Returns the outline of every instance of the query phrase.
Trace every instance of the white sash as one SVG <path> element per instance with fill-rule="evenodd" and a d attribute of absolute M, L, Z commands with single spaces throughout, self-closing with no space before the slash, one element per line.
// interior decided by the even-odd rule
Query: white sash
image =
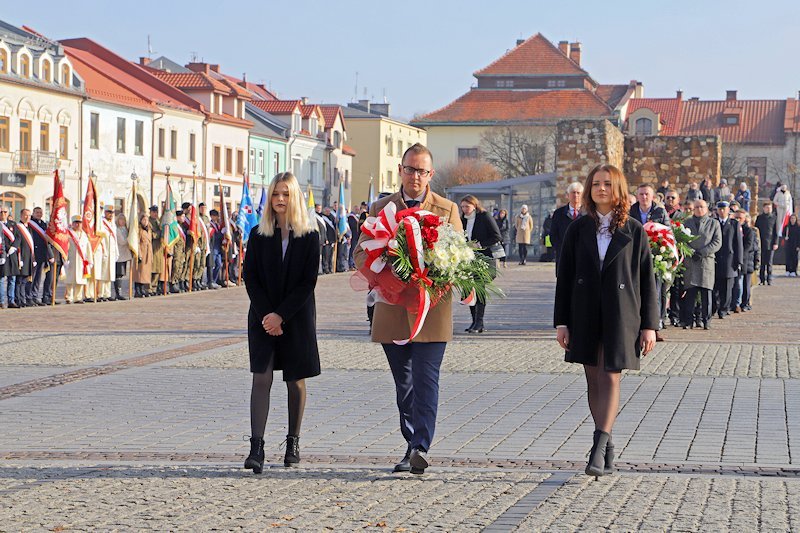
<path fill-rule="evenodd" d="M 13 231 L 9 229 L 5 223 L 3 222 L 4 223 L 0 223 L 0 226 L 2 226 L 3 232 L 8 239 L 13 243 L 15 241 L 15 237 Z"/>
<path fill-rule="evenodd" d="M 34 243 L 31 235 L 28 229 L 24 224 L 20 222 L 15 226 L 20 232 L 23 238 L 29 246 L 31 252 L 32 262 L 33 267 L 37 267 L 37 263 L 35 260 L 35 252 Z M 20 268 L 22 268 L 24 264 L 22 257 L 22 254 L 18 254 Z"/>

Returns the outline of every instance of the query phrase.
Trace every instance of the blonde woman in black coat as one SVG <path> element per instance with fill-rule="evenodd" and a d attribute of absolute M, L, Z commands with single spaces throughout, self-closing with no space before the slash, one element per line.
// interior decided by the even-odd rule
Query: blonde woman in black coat
<path fill-rule="evenodd" d="M 461 220 L 468 240 L 478 242 L 481 247 L 479 252 L 488 257 L 496 270 L 496 261 L 492 256 L 490 249 L 492 245 L 503 242 L 500 231 L 493 217 L 484 210 L 479 200 L 474 195 L 467 195 L 461 199 L 460 206 L 462 213 Z M 474 306 L 469 306 L 472 317 L 472 323 L 465 331 L 469 333 L 484 333 L 484 318 L 486 303 L 478 298 Z"/>
<path fill-rule="evenodd" d="M 251 371 L 253 375 L 250 405 L 251 419 L 251 450 L 244 467 L 261 474 L 264 461 L 264 437 L 274 370 L 282 370 L 288 391 L 288 431 L 284 463 L 287 467 L 299 464 L 299 436 L 306 398 L 305 378 L 320 375 L 320 363 L 316 335 L 316 317 L 314 293 L 320 257 L 319 237 L 315 221 L 309 221 L 299 184 L 291 172 L 277 174 L 268 188 L 269 207 L 264 213 L 257 229 L 251 232 L 244 262 L 243 276 L 250 301 L 248 320 L 248 337 Z"/>
<path fill-rule="evenodd" d="M 587 383 L 589 408 L 595 425 L 594 438 L 586 471 L 588 475 L 599 476 L 613 472 L 614 449 L 611 440 L 612 429 L 619 409 L 620 379 L 622 369 L 639 369 L 640 356 L 645 355 L 652 350 L 659 321 L 656 290 L 648 239 L 641 223 L 629 217 L 629 204 L 626 180 L 621 171 L 612 165 L 601 165 L 594 168 L 586 179 L 582 202 L 587 214 L 568 226 L 561 249 L 555 299 L 554 324 L 557 328 L 557 340 L 565 352 L 565 361 L 583 364 Z"/>

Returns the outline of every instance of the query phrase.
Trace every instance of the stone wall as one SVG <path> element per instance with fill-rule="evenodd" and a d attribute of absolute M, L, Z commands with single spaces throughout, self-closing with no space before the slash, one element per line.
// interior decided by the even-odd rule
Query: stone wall
<path fill-rule="evenodd" d="M 573 181 L 584 180 L 592 168 L 599 164 L 611 164 L 623 168 L 624 146 L 624 137 L 620 130 L 607 120 L 575 120 L 564 120 L 557 124 L 557 156 L 556 161 L 557 191 L 565 191 L 568 184 Z"/>

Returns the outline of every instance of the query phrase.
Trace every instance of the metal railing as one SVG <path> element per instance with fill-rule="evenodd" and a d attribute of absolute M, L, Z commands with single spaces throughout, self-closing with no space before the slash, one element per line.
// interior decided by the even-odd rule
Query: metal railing
<path fill-rule="evenodd" d="M 41 174 L 47 174 L 53 172 L 58 166 L 57 152 L 39 151 L 24 151 L 20 150 L 15 152 L 13 158 L 13 172 L 19 172 Z"/>

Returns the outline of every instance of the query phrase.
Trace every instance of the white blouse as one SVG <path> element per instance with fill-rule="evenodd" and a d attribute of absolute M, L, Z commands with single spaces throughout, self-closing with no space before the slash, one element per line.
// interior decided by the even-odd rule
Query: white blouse
<path fill-rule="evenodd" d="M 601 215 L 598 213 L 600 224 L 597 230 L 597 236 L 596 234 L 599 258 L 602 265 L 606 254 L 612 238 L 612 234 L 610 230 L 610 225 L 614 211 L 611 211 L 605 215 Z"/>

